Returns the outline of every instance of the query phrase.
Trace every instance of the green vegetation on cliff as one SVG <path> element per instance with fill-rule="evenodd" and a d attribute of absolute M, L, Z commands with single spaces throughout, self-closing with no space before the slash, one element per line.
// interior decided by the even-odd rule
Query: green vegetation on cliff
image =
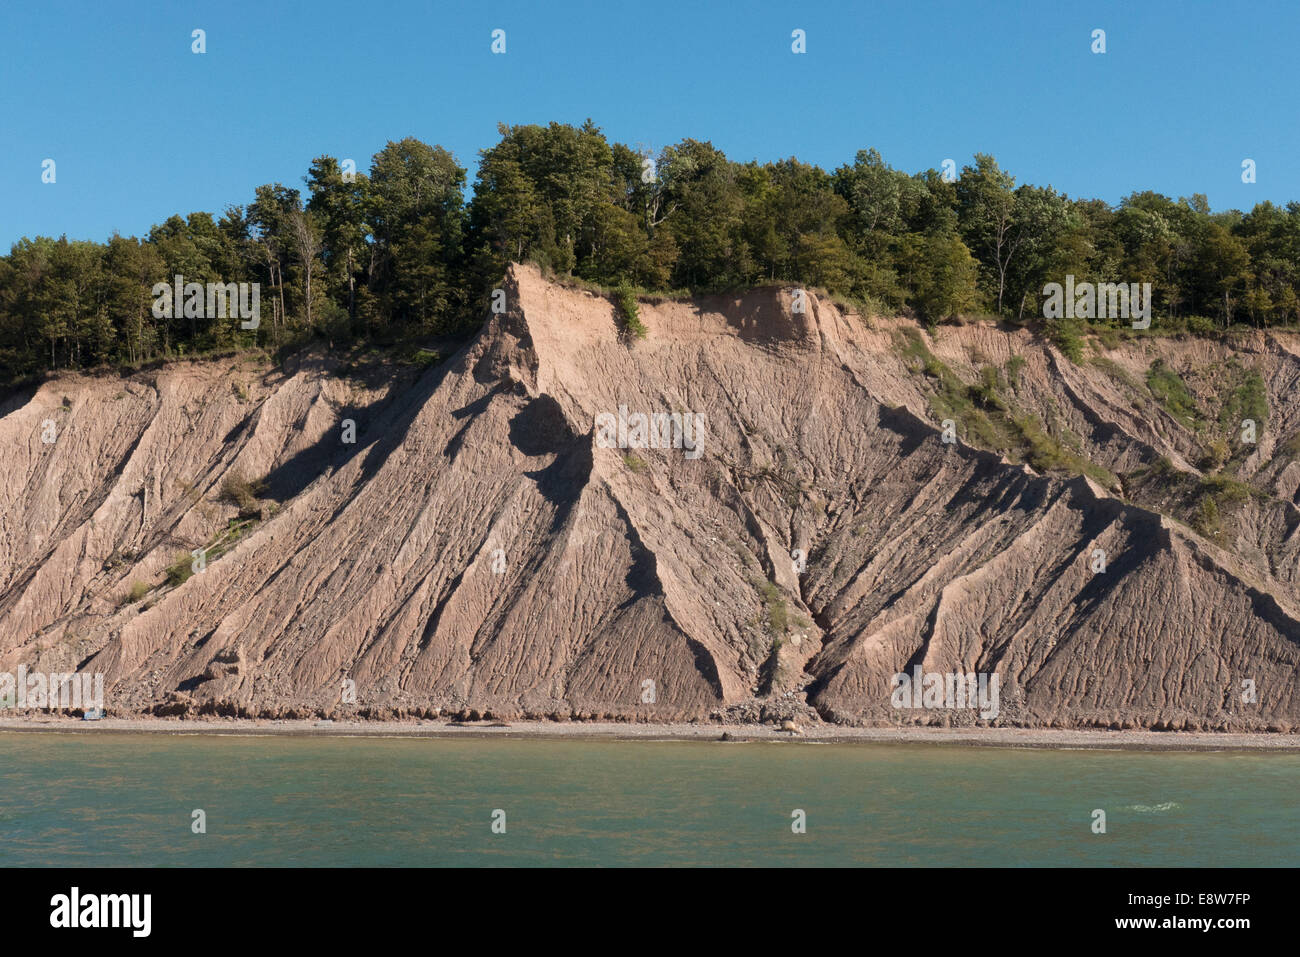
<path fill-rule="evenodd" d="M 932 324 L 952 316 L 982 312 L 1026 320 L 1041 315 L 1041 287 L 1072 274 L 1078 282 L 1151 282 L 1154 331 L 1210 332 L 1240 323 L 1263 326 L 1300 322 L 1300 202 L 1213 213 L 1202 195 L 1175 200 L 1151 191 L 1134 193 L 1115 206 L 1017 182 L 991 156 L 980 154 L 951 181 L 934 169 L 912 174 L 893 169 L 871 148 L 831 172 L 792 158 L 766 163 L 733 161 L 707 141 L 686 139 L 650 157 L 608 139 L 589 121 L 583 125 L 501 126 L 499 143 L 481 152 L 469 202 L 467 171 L 448 150 L 410 138 L 386 144 L 365 172 L 350 172 L 328 154 L 313 159 L 301 190 L 276 183 L 257 186 L 248 204 L 170 217 L 142 238 L 114 235 L 104 242 L 38 236 L 21 240 L 0 261 L 0 381 L 54 369 L 124 364 L 254 345 L 280 347 L 310 339 L 385 342 L 473 330 L 482 319 L 509 261 L 533 261 L 551 274 L 615 289 L 717 291 L 771 282 L 799 283 L 870 310 L 910 311 Z M 261 322 L 256 330 L 193 308 L 159 317 L 153 287 L 180 275 L 185 283 L 259 283 Z M 1047 330 L 1067 356 L 1080 359 L 1082 328 L 1056 322 Z M 628 331 L 637 336 L 639 320 L 623 305 Z M 1103 334 L 1122 320 L 1092 326 Z"/>

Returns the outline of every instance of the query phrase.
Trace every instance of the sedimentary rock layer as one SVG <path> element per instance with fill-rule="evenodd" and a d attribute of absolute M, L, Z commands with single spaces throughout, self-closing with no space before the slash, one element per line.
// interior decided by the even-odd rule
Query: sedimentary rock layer
<path fill-rule="evenodd" d="M 792 716 L 852 723 L 975 723 L 977 711 L 893 707 L 893 676 L 902 671 L 999 675 L 998 724 L 1258 730 L 1300 728 L 1300 601 L 1296 573 L 1300 465 L 1277 453 L 1300 422 L 1290 391 L 1300 374 L 1294 341 L 1263 335 L 1235 348 L 1266 375 L 1271 413 L 1240 473 L 1257 488 L 1218 537 L 1205 537 L 1159 509 L 1159 488 L 1124 485 L 1162 458 L 1176 475 L 1199 479 L 1197 436 L 1145 393 L 1140 380 L 1154 356 L 1193 369 L 1227 361 L 1226 346 L 1196 341 L 1128 343 L 1101 365 L 1071 362 L 1032 334 L 985 323 L 923 334 L 908 320 L 863 320 L 818 297 L 772 286 L 733 296 L 641 303 L 646 339 L 629 341 L 609 299 L 546 281 L 533 267 L 514 267 L 504 285 L 508 308 L 450 359 L 422 373 L 362 378 L 332 357 L 308 354 L 277 369 L 246 357 L 175 363 L 130 376 L 65 375 L 7 400 L 0 424 L 0 669 L 103 672 L 110 712 L 203 710 L 253 715 L 474 713 L 502 716 L 616 716 L 633 720 Z M 1121 478 L 1117 487 L 1062 471 L 1042 473 L 965 441 L 944 442 L 928 379 L 898 346 L 905 327 L 964 380 L 1019 355 L 1014 399 L 1078 440 L 1079 454 Z M 638 413 L 701 424 L 682 446 L 641 440 Z M 625 418 L 623 448 L 597 425 L 600 415 Z M 188 576 L 184 558 L 202 548 L 213 557 Z"/>

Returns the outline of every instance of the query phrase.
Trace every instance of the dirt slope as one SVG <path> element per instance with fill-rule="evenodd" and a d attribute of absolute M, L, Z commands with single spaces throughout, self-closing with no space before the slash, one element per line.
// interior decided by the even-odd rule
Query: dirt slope
<path fill-rule="evenodd" d="M 997 673 L 1002 683 L 998 724 L 1251 730 L 1300 728 L 1300 594 L 1296 569 L 1300 469 L 1287 443 L 1300 427 L 1300 342 L 1264 334 L 1233 345 L 1165 339 L 1126 343 L 1076 364 L 1030 333 L 979 323 L 926 335 L 906 320 L 863 321 L 812 295 L 798 314 L 789 288 L 640 307 L 648 338 L 628 343 L 607 299 L 547 282 L 531 267 L 514 267 L 506 283 L 508 310 L 450 360 L 424 372 L 362 376 L 332 358 L 308 357 L 281 371 L 240 358 L 170 365 L 132 378 L 65 376 L 0 406 L 0 669 L 104 672 L 109 710 L 280 715 L 445 713 L 680 720 L 717 715 L 869 723 L 975 723 L 973 710 L 892 708 L 891 677 L 900 671 Z M 605 447 L 597 416 L 641 413 L 702 415 L 697 449 Z M 1236 441 L 1244 375 L 1258 371 L 1269 410 L 1254 443 Z M 1154 359 L 1181 373 L 1195 416 L 1145 383 Z M 189 576 L 189 551 L 209 546 L 206 567 Z M 952 417 L 959 441 L 943 442 L 940 420 Z M 1225 441 L 1212 468 L 1204 459 L 1214 440 Z M 356 423 L 356 443 L 344 443 L 344 419 Z M 1258 700 L 1243 703 L 1243 681 L 1254 682 Z"/>

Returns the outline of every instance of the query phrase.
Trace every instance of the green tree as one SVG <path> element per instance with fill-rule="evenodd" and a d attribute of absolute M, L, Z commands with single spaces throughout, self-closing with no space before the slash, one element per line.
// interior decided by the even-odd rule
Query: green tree
<path fill-rule="evenodd" d="M 980 261 L 995 293 L 994 298 L 998 312 L 1002 314 L 1008 268 L 1020 244 L 1014 191 L 1015 179 L 1001 170 L 993 156 L 981 153 L 975 155 L 976 165 L 965 167 L 957 184 L 960 223 L 964 240 Z"/>
<path fill-rule="evenodd" d="M 1013 177 L 1001 170 L 994 157 L 977 153 L 975 167 L 965 167 L 956 187 L 963 240 L 984 266 L 997 310 L 1001 315 L 1007 302 L 1016 302 L 1022 315 L 1027 300 L 1053 264 L 1054 244 L 1078 223 L 1067 200 L 1050 188 L 1023 186 L 1017 189 Z"/>
<path fill-rule="evenodd" d="M 674 265 L 673 282 L 675 286 L 687 288 L 722 288 L 742 283 L 756 273 L 750 251 L 742 236 L 744 200 L 733 164 L 709 143 L 688 139 L 677 145 L 665 149 L 659 171 L 667 204 L 671 211 L 665 219 L 675 237 L 679 253 Z"/>
<path fill-rule="evenodd" d="M 301 196 L 298 190 L 276 183 L 256 187 L 254 201 L 247 209 L 248 221 L 252 229 L 252 238 L 266 278 L 266 292 L 270 293 L 272 309 L 271 338 L 279 344 L 282 330 L 287 327 L 292 303 L 286 273 L 290 268 L 294 246 L 291 219 L 302 210 Z M 261 299 L 266 302 L 267 296 L 263 292 Z"/>
<path fill-rule="evenodd" d="M 366 213 L 369 202 L 369 177 L 357 172 L 346 180 L 336 158 L 323 154 L 313 160 L 306 181 L 311 195 L 306 207 L 319 225 L 326 281 L 336 301 L 346 308 L 348 317 L 354 331 L 358 331 L 358 286 L 364 282 L 370 260 Z"/>
<path fill-rule="evenodd" d="M 1205 224 L 1197 246 L 1196 261 L 1200 299 L 1204 303 L 1214 302 L 1226 326 L 1233 322 L 1238 298 L 1244 294 L 1250 281 L 1250 257 L 1243 243 L 1222 224 L 1212 221 Z"/>
<path fill-rule="evenodd" d="M 426 330 L 445 328 L 459 304 L 456 270 L 462 256 L 465 171 L 447 150 L 411 138 L 389 143 L 373 158 L 370 175 L 368 220 L 374 240 L 374 262 L 369 282 L 384 315 L 397 323 Z"/>
<path fill-rule="evenodd" d="M 932 323 L 969 312 L 975 304 L 977 292 L 978 264 L 959 237 L 953 232 L 924 235 L 911 234 L 908 238 L 914 249 L 912 258 L 913 302 L 923 316 Z"/>
<path fill-rule="evenodd" d="M 104 261 L 106 277 L 106 303 L 117 324 L 123 358 L 132 363 L 151 358 L 159 347 L 159 337 L 152 311 L 153 297 L 151 293 L 153 284 L 164 280 L 165 265 L 159 252 L 152 244 L 114 234 L 107 244 Z"/>

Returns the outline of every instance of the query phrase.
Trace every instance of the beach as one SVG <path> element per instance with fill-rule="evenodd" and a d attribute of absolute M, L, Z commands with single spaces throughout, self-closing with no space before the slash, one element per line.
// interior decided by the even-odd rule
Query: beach
<path fill-rule="evenodd" d="M 569 739 L 719 741 L 744 742 L 937 744 L 979 747 L 1159 751 L 1274 751 L 1300 753 L 1300 735 L 1276 733 L 1231 733 L 1002 728 L 873 727 L 867 728 L 821 725 L 804 726 L 795 731 L 783 731 L 773 725 L 701 723 L 544 722 L 362 721 L 280 720 L 214 718 L 184 719 L 125 717 L 89 721 L 59 716 L 0 718 L 0 732 L 23 731 L 82 733 L 333 736 L 462 738 L 469 737 Z"/>

